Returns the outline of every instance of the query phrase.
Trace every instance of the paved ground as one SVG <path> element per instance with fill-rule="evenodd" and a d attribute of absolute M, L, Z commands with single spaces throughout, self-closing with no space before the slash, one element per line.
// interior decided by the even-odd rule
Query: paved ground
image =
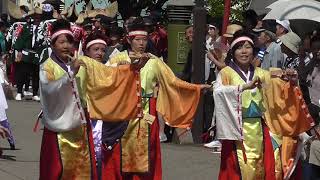
<path fill-rule="evenodd" d="M 40 108 L 39 103 L 29 101 L 21 102 L 10 101 L 8 113 L 9 120 L 13 128 L 14 134 L 16 137 L 17 150 L 13 151 L 9 150 L 7 141 L 0 140 L 0 145 L 4 150 L 4 155 L 0 159 L 0 180 L 33 180 L 38 179 L 39 168 L 38 167 L 42 131 L 35 133 L 32 131 L 36 117 Z M 217 177 L 219 166 L 219 155 L 211 153 L 208 149 L 206 149 L 199 145 L 188 145 L 166 144 L 162 144 L 163 174 L 163 180 L 195 180 L 199 179 L 204 180 L 212 180 L 217 179 Z"/>

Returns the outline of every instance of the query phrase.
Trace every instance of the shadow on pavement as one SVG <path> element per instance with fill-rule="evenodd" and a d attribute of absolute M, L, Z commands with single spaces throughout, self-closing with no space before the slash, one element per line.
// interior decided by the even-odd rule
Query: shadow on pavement
<path fill-rule="evenodd" d="M 3 159 L 12 161 L 16 161 L 16 158 L 15 160 L 16 156 L 6 155 L 2 155 L 1 157 L 0 155 L 0 159 Z"/>

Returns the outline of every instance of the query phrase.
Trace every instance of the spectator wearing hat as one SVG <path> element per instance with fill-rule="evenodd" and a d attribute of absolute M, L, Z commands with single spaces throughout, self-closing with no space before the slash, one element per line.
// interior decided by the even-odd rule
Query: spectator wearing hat
<path fill-rule="evenodd" d="M 226 53 L 224 52 L 228 52 L 229 48 L 230 45 L 233 39 L 235 33 L 243 29 L 244 28 L 240 25 L 236 24 L 232 24 L 227 26 L 227 30 L 226 31 L 223 35 L 223 37 L 225 37 L 227 41 L 227 45 L 225 45 L 221 43 L 212 51 L 208 51 L 207 57 L 216 65 L 218 71 L 219 70 L 220 70 L 226 66 L 226 63 L 228 63 L 230 59 Z"/>
<path fill-rule="evenodd" d="M 235 33 L 238 31 L 242 30 L 244 28 L 240 25 L 236 24 L 231 24 L 227 26 L 227 30 L 226 31 L 223 35 L 227 40 L 227 44 L 230 45 L 233 39 Z"/>
<path fill-rule="evenodd" d="M 279 37 L 280 41 L 282 42 L 281 46 L 281 50 L 285 55 L 286 53 L 287 57 L 284 61 L 282 65 L 282 69 L 298 69 L 299 65 L 299 55 L 298 57 L 299 48 L 301 41 L 300 37 L 295 33 L 291 31 Z"/>
<path fill-rule="evenodd" d="M 281 68 L 284 60 L 284 58 L 283 54 L 281 50 L 281 46 L 280 45 L 276 43 L 276 35 L 272 32 L 268 30 L 264 29 L 263 28 L 258 37 L 257 44 L 261 47 L 265 49 L 263 57 L 261 59 L 261 68 L 267 70 L 269 70 L 269 68 L 274 67 Z"/>
<path fill-rule="evenodd" d="M 13 48 L 17 51 L 15 78 L 16 76 L 17 90 L 17 94 L 15 98 L 18 101 L 22 100 L 24 95 L 30 95 L 25 93 L 28 92 L 30 77 L 31 75 L 32 81 L 32 88 L 33 92 L 31 95 L 33 95 L 32 99 L 36 101 L 41 101 L 38 95 L 39 83 L 39 55 L 36 49 L 36 45 L 35 41 L 36 37 L 36 27 L 39 25 L 42 13 L 42 9 L 38 8 L 33 8 L 35 9 L 29 11 L 26 17 L 27 23 L 22 25 L 21 34 L 17 38 Z M 25 86 L 25 90 L 26 92 L 22 93 L 23 86 Z"/>
<path fill-rule="evenodd" d="M 215 49 L 219 48 L 221 41 L 220 34 L 220 30 L 219 26 L 215 23 L 212 23 L 208 24 L 208 32 L 206 40 L 206 49 L 210 51 L 212 51 Z M 208 81 L 208 79 L 211 83 L 214 79 L 215 81 L 215 72 L 214 74 L 215 66 L 216 66 L 214 62 L 215 61 L 211 61 L 206 55 L 205 68 L 205 81 Z M 210 81 L 209 79 L 210 76 Z"/>
<path fill-rule="evenodd" d="M 276 20 L 276 34 L 278 38 L 286 34 L 291 31 L 290 24 L 289 20 L 285 20 L 281 21 L 280 20 Z"/>

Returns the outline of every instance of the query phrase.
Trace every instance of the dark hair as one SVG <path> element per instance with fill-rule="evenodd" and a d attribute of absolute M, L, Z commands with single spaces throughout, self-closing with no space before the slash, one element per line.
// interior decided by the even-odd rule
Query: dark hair
<path fill-rule="evenodd" d="M 145 26 L 154 26 L 156 24 L 152 18 L 153 17 L 148 16 L 146 17 L 143 18 L 143 19 Z"/>
<path fill-rule="evenodd" d="M 71 27 L 69 21 L 68 21 L 64 19 L 60 19 L 52 23 L 52 29 L 51 33 L 54 34 L 54 33 L 59 31 L 60 30 L 67 30 L 71 31 Z M 70 35 L 68 35 L 66 36 L 69 42 L 72 43 L 74 42 L 74 38 Z M 55 44 L 55 43 L 57 39 L 58 38 L 56 38 L 52 40 L 51 44 Z"/>
<path fill-rule="evenodd" d="M 7 22 L 8 20 L 8 14 L 4 13 L 2 14 L 1 15 L 1 19 L 3 22 Z"/>
<path fill-rule="evenodd" d="M 222 21 L 223 21 L 221 17 L 214 17 L 208 16 L 207 19 L 207 24 L 209 24 L 214 25 L 221 33 L 222 27 Z"/>
<path fill-rule="evenodd" d="M 253 18 L 257 19 L 258 17 L 257 12 L 256 14 L 255 10 L 251 9 L 249 9 L 243 12 L 243 16 L 245 19 L 249 18 Z"/>
<path fill-rule="evenodd" d="M 243 11 L 243 15 L 245 22 L 249 23 L 254 27 L 257 25 L 258 21 L 258 16 L 256 12 L 254 10 L 250 9 L 248 11 L 247 9 L 244 13 Z"/>
<path fill-rule="evenodd" d="M 120 27 L 112 27 L 109 32 L 109 37 L 114 36 L 118 36 L 119 38 L 123 37 L 124 33 L 124 29 Z"/>
<path fill-rule="evenodd" d="M 128 27 L 129 31 L 142 30 L 146 30 L 145 22 L 144 21 L 142 17 L 138 17 L 131 22 L 133 23 L 128 24 Z"/>
<path fill-rule="evenodd" d="M 253 40 L 255 38 L 251 35 L 253 34 L 248 33 L 245 31 L 239 30 L 241 31 L 237 31 L 234 35 L 234 37 L 232 41 L 232 42 L 238 38 L 243 36 L 248 37 Z M 231 49 L 230 49 L 228 53 L 230 53 L 231 56 L 234 57 L 235 53 L 236 50 L 240 47 L 244 45 L 245 41 L 241 41 L 234 45 L 235 46 Z M 252 46 L 253 50 L 253 55 L 256 56 L 259 51 L 259 49 L 255 47 L 256 46 L 252 43 L 250 42 L 248 43 Z"/>
<path fill-rule="evenodd" d="M 138 30 L 143 31 L 147 31 L 145 24 L 145 23 L 142 17 L 138 17 L 131 22 L 133 23 L 128 24 L 128 26 L 129 32 Z M 129 40 L 131 40 L 134 38 L 130 37 L 129 36 Z"/>
<path fill-rule="evenodd" d="M 109 39 L 100 31 L 94 31 L 88 35 L 84 43 L 83 50 L 85 52 L 86 47 L 88 43 L 89 42 L 93 40 L 100 39 L 104 40 L 108 45 Z"/>
<path fill-rule="evenodd" d="M 192 25 L 192 24 L 185 27 L 185 31 L 190 28 L 194 26 Z"/>

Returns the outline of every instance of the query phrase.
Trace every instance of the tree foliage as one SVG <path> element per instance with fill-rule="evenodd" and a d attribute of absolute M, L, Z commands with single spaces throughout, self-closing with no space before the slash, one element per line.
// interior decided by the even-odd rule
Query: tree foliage
<path fill-rule="evenodd" d="M 245 11 L 248 6 L 250 2 L 250 0 L 231 0 L 231 19 L 234 20 L 242 20 L 242 15 L 241 13 Z M 224 0 L 208 0 L 208 4 L 209 14 L 214 17 L 223 17 L 224 13 Z"/>

